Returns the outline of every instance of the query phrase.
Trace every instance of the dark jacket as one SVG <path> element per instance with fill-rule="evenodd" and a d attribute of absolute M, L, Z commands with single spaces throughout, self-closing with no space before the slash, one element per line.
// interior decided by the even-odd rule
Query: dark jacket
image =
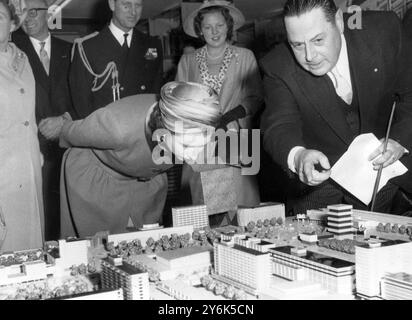
<path fill-rule="evenodd" d="M 286 43 L 276 48 L 261 60 L 264 77 L 266 108 L 262 116 L 261 128 L 264 134 L 264 147 L 276 162 L 288 172 L 287 157 L 293 147 L 300 146 L 321 151 L 328 157 L 332 165 L 340 158 L 353 140 L 353 135 L 345 118 L 344 111 L 336 98 L 336 93 L 332 83 L 327 75 L 317 77 L 306 71 L 298 65 L 291 50 Z M 352 75 L 352 84 L 356 89 L 359 106 L 360 133 L 374 133 L 378 139 L 384 138 L 393 101 L 396 94 L 400 96 L 401 102 L 397 104 L 396 114 L 390 136 L 412 152 L 412 60 L 409 52 L 411 47 L 402 31 L 401 23 L 394 13 L 382 12 L 362 12 L 362 29 L 350 30 L 345 22 L 345 38 L 347 42 L 348 57 Z M 406 165 L 410 164 L 411 156 L 406 156 L 402 160 Z"/>
<path fill-rule="evenodd" d="M 121 46 L 111 32 L 107 25 L 98 35 L 83 42 L 84 49 L 88 60 L 94 72 L 98 74 L 103 72 L 109 62 L 114 61 L 119 71 L 120 93 L 121 98 L 137 94 L 152 93 L 158 94 L 162 85 L 163 67 L 163 55 L 161 42 L 157 38 L 148 36 L 134 29 L 131 45 L 127 57 L 124 56 Z M 112 81 L 111 77 L 102 89 L 96 92 L 92 92 L 94 78 L 86 69 L 80 57 L 77 45 L 76 48 L 70 72 L 70 86 L 75 109 L 78 118 L 84 118 L 96 110 L 107 105 L 113 101 Z"/>

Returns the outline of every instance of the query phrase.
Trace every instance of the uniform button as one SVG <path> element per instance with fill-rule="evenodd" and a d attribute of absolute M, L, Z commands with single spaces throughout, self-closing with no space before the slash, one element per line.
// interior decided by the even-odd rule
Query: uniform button
<path fill-rule="evenodd" d="M 142 85 L 141 88 L 141 90 L 146 90 L 146 86 L 144 85 Z"/>
<path fill-rule="evenodd" d="M 121 87 L 120 90 L 123 91 L 124 91 L 124 87 Z"/>
<path fill-rule="evenodd" d="M 26 127 L 29 126 L 30 122 L 29 124 L 29 121 L 25 121 L 24 124 Z"/>
<path fill-rule="evenodd" d="M 23 88 L 21 88 L 20 91 L 21 94 L 24 94 L 25 93 L 25 89 Z"/>

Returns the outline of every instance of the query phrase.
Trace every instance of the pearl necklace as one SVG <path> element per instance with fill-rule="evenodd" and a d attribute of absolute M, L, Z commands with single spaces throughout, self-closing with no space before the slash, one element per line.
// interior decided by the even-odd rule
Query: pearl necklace
<path fill-rule="evenodd" d="M 209 54 L 208 48 L 206 45 L 206 51 L 208 58 L 210 58 L 212 60 L 216 60 L 220 58 L 225 54 L 227 47 L 227 45 L 224 49 L 218 56 L 213 56 Z"/>

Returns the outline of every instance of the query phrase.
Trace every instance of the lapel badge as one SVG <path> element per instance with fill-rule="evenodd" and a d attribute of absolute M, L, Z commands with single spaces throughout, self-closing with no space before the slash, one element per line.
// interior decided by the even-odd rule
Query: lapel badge
<path fill-rule="evenodd" d="M 148 49 L 145 55 L 145 59 L 149 60 L 153 60 L 158 58 L 158 55 L 157 48 L 148 48 Z"/>
<path fill-rule="evenodd" d="M 378 68 L 375 68 L 374 71 L 375 73 L 378 72 Z"/>

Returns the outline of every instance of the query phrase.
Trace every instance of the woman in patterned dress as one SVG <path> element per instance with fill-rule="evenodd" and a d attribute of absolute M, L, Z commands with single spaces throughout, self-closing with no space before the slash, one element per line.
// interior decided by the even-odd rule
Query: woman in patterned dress
<path fill-rule="evenodd" d="M 192 53 L 183 55 L 179 63 L 176 81 L 193 81 L 207 85 L 215 90 L 219 96 L 222 113 L 226 113 L 240 105 L 245 109 L 246 117 L 232 122 L 227 126 L 229 130 L 251 129 L 253 117 L 263 104 L 263 89 L 257 63 L 253 53 L 248 49 L 235 46 L 231 44 L 233 34 L 244 22 L 244 18 L 241 12 L 227 1 L 207 1 L 197 10 L 189 15 L 184 24 L 184 30 L 188 35 L 199 38 L 205 42 L 204 46 Z M 235 189 L 237 200 L 237 205 L 253 206 L 259 204 L 260 200 L 256 176 L 242 176 L 239 167 L 234 172 L 236 184 Z M 190 185 L 193 204 L 203 204 L 202 191 L 199 173 L 193 172 L 190 167 L 184 166 L 184 176 L 188 177 Z M 222 170 L 222 175 L 226 174 Z"/>

